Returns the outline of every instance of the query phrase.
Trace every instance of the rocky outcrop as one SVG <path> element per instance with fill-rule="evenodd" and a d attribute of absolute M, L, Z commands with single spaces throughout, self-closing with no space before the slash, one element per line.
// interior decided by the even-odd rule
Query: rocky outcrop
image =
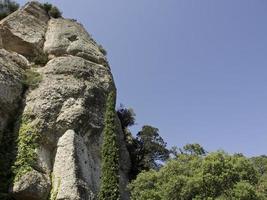
<path fill-rule="evenodd" d="M 100 152 L 104 122 L 104 115 L 107 96 L 110 92 L 116 90 L 112 75 L 107 60 L 98 45 L 85 30 L 82 25 L 72 20 L 60 18 L 56 19 L 49 17 L 38 2 L 31 2 L 0 22 L 0 76 L 0 133 L 4 133 L 7 126 L 7 121 L 14 120 L 18 125 L 17 131 L 13 133 L 17 140 L 16 154 L 12 166 L 14 178 L 10 191 L 16 200 L 44 200 L 49 198 L 54 200 L 95 199 L 99 188 L 100 180 L 100 167 L 101 163 Z M 118 136 L 120 147 L 120 186 L 122 199 L 129 199 L 126 189 L 130 164 L 129 155 L 125 144 L 122 130 L 118 127 Z M 34 58 L 48 53 L 49 62 L 44 66 L 39 66 L 31 62 Z M 25 78 L 37 79 L 34 75 L 38 76 L 38 86 L 32 87 L 28 85 L 29 90 L 25 91 Z M 24 107 L 20 119 L 13 117 L 17 109 Z M 28 71 L 35 72 L 27 76 Z"/>
<path fill-rule="evenodd" d="M 3 49 L 0 49 L 0 106 L 1 104 L 0 111 L 0 142 L 1 140 L 4 129 L 8 124 L 11 119 L 16 113 L 18 109 L 21 98 L 23 91 L 23 71 L 28 65 L 27 59 L 20 55 L 16 53 L 12 53 L 7 51 Z"/>
<path fill-rule="evenodd" d="M 108 65 L 105 57 L 94 40 L 89 35 L 82 25 L 73 20 L 65 19 L 51 19 L 48 24 L 48 28 L 46 36 L 46 40 L 44 46 L 44 51 L 51 55 L 59 56 L 68 54 L 81 57 L 87 60 L 92 61 L 99 64 Z"/>
<path fill-rule="evenodd" d="M 33 57 L 39 54 L 42 50 L 43 45 L 46 31 L 49 18 L 45 11 L 40 7 L 39 3 L 35 2 L 30 2 L 32 3 L 28 4 L 21 9 L 15 12 L 4 19 L 0 23 L 0 47 L 10 51 L 13 51 L 25 56 L 29 57 Z"/>
<path fill-rule="evenodd" d="M 90 157 L 90 151 L 89 153 L 82 137 L 77 134 L 72 130 L 68 130 L 64 135 L 60 137 L 57 145 L 57 149 L 53 171 L 53 189 L 52 196 L 56 196 L 60 199 L 78 199 L 82 197 L 82 199 L 94 199 L 95 195 L 92 191 L 96 188 L 91 187 L 95 185 L 93 176 L 95 171 L 93 168 L 92 163 L 94 162 Z M 64 164 L 68 162 L 68 165 Z"/>
<path fill-rule="evenodd" d="M 46 175 L 35 170 L 30 171 L 21 177 L 18 181 L 14 183 L 12 190 L 13 194 L 11 195 L 16 199 L 25 199 L 29 200 L 34 199 L 43 200 L 47 199 L 48 196 L 50 191 L 50 183 L 49 176 Z"/>

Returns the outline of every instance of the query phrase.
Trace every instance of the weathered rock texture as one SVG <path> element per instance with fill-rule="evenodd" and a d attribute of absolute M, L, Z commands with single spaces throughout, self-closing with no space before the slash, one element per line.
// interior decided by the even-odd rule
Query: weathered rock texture
<path fill-rule="evenodd" d="M 19 11 L 15 12 L 4 19 L 0 23 L 0 47 L 4 48 L 7 50 L 14 51 L 23 55 L 30 57 L 32 57 L 38 54 L 42 51 L 42 47 L 44 42 L 45 35 L 49 18 L 45 11 L 40 7 L 38 3 L 32 3 L 27 5 Z"/>
<path fill-rule="evenodd" d="M 1 104 L 0 111 L 0 142 L 5 128 L 11 120 L 11 118 L 15 116 L 17 111 L 19 107 L 19 102 L 21 101 L 23 90 L 23 70 L 28 65 L 26 58 L 18 54 L 13 52 L 9 52 L 3 49 L 0 49 L 0 106 Z"/>
<path fill-rule="evenodd" d="M 101 162 L 100 153 L 102 133 L 104 124 L 104 118 L 105 106 L 108 93 L 116 90 L 112 75 L 107 61 L 98 45 L 85 30 L 82 25 L 72 20 L 60 18 L 51 20 L 38 2 L 30 2 L 22 8 L 0 22 L 0 76 L 0 139 L 6 137 L 6 130 L 9 122 L 13 121 L 19 127 L 13 133 L 18 139 L 15 156 L 12 164 L 15 177 L 9 190 L 16 200 L 44 200 L 48 199 L 59 200 L 86 200 L 95 199 L 99 188 L 100 178 L 100 166 Z M 125 144 L 122 130 L 118 127 L 118 136 L 120 147 L 120 184 L 122 199 L 129 199 L 126 190 L 130 165 L 129 155 Z M 25 91 L 25 73 L 30 70 L 42 77 L 38 87 L 30 87 Z M 34 64 L 29 62 L 39 55 L 45 55 L 46 52 L 50 60 L 44 67 L 39 66 L 29 69 Z M 16 112 L 20 109 L 24 110 L 19 118 Z"/>

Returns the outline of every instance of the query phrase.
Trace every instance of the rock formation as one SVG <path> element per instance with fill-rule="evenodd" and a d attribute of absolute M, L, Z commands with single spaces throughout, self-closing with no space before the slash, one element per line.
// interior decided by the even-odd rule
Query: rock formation
<path fill-rule="evenodd" d="M 100 178 L 100 166 L 101 162 L 100 153 L 106 99 L 109 92 L 116 90 L 110 68 L 105 56 L 98 45 L 87 32 L 82 25 L 73 20 L 61 18 L 50 18 L 46 12 L 38 2 L 30 2 L 17 11 L 0 21 L 0 144 L 0 182 L 0 193 L 5 193 L 2 188 L 6 187 L 10 194 L 17 200 L 45 200 L 49 199 L 58 200 L 88 200 L 95 199 L 99 188 Z M 120 145 L 120 186 L 122 199 L 128 199 L 126 188 L 130 166 L 129 154 L 126 147 L 118 119 L 118 137 Z M 42 66 L 33 62 L 40 59 L 49 61 Z"/>

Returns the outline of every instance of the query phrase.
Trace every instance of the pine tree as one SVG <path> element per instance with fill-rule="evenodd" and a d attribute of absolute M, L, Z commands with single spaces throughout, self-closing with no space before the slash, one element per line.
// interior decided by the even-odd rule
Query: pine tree
<path fill-rule="evenodd" d="M 119 187 L 119 151 L 117 141 L 116 131 L 115 114 L 116 116 L 115 105 L 116 98 L 114 92 L 111 92 L 108 97 L 106 107 L 105 120 L 105 124 L 103 136 L 103 142 L 101 152 L 102 159 L 101 172 L 101 180 L 100 191 L 98 196 L 100 200 L 120 200 Z"/>

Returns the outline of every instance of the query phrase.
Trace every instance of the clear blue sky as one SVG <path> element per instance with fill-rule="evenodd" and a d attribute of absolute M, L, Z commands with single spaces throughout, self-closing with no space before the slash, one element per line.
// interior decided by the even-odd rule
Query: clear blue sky
<path fill-rule="evenodd" d="M 142 125 L 148 124 L 157 127 L 169 146 L 182 146 L 187 143 L 197 142 L 201 144 L 209 151 L 223 149 L 230 153 L 241 152 L 249 156 L 267 153 L 267 0 L 133 0 L 74 0 L 54 0 L 49 2 L 56 4 L 63 12 L 65 17 L 74 18 L 81 22 L 97 41 L 107 49 L 109 59 L 118 90 L 118 102 L 133 108 L 137 115 L 137 124 L 132 130 L 136 133 Z M 22 5 L 25 1 L 20 0 Z"/>

